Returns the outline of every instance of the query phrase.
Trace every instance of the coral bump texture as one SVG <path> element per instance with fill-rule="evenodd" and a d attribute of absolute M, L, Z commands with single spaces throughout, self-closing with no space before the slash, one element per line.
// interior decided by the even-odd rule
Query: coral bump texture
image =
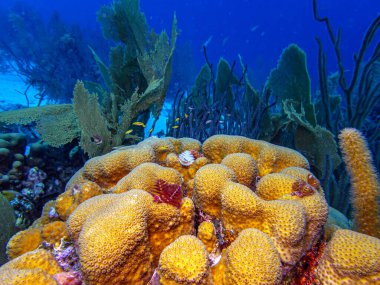
<path fill-rule="evenodd" d="M 46 203 L 41 216 L 31 227 L 13 236 L 8 243 L 7 252 L 10 261 L 0 268 L 0 284 L 101 285 L 105 284 L 122 285 L 126 284 L 141 285 L 222 285 L 333 284 L 380 284 L 380 239 L 348 230 L 336 230 L 326 242 L 323 233 L 329 210 L 320 182 L 310 171 L 308 161 L 299 152 L 261 141 L 238 136 L 217 135 L 209 138 L 202 144 L 197 140 L 152 137 L 132 146 L 122 147 L 107 154 L 90 159 L 69 181 L 64 192 L 56 200 Z M 187 150 L 195 156 L 192 165 L 181 165 L 179 155 Z M 371 177 L 376 184 L 376 179 L 363 169 L 366 180 Z"/>
<path fill-rule="evenodd" d="M 343 154 L 347 169 L 351 176 L 352 194 L 352 202 L 354 210 L 354 219 L 356 230 L 362 233 L 380 238 L 380 230 L 379 207 L 377 201 L 377 196 L 379 192 L 379 181 L 367 143 L 360 131 L 352 128 L 346 128 L 339 134 L 340 146 Z"/>

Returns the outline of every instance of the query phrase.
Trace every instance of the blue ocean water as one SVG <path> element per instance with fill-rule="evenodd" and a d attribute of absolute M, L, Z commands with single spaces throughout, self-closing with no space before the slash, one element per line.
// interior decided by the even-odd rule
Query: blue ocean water
<path fill-rule="evenodd" d="M 316 22 L 313 17 L 312 0 L 305 1 L 293 0 L 286 1 L 274 0 L 263 1 L 251 0 L 200 0 L 196 1 L 156 0 L 142 0 L 140 5 L 147 18 L 149 25 L 157 31 L 164 29 L 169 31 L 173 15 L 177 13 L 178 27 L 181 32 L 178 41 L 179 46 L 185 43 L 190 44 L 197 72 L 204 61 L 202 46 L 209 39 L 208 53 L 211 61 L 216 64 L 219 58 L 223 56 L 231 62 L 240 54 L 249 67 L 249 72 L 252 82 L 258 87 L 263 85 L 271 69 L 275 67 L 282 50 L 291 43 L 296 43 L 305 51 L 308 57 L 308 67 L 312 83 L 312 90 L 318 89 L 317 56 L 317 45 L 314 38 L 317 34 L 321 38 L 327 53 L 327 70 L 334 73 L 337 69 L 332 47 L 323 24 Z M 370 23 L 380 11 L 380 5 L 378 0 L 353 1 L 335 0 L 334 1 L 320 0 L 318 4 L 321 16 L 329 17 L 336 33 L 338 28 L 342 28 L 341 49 L 343 62 L 348 70 L 352 69 L 353 61 L 353 53 L 358 50 L 364 34 Z M 111 1 L 102 0 L 86 1 L 60 0 L 55 1 L 43 0 L 27 0 L 23 1 L 3 0 L 0 4 L 0 9 L 10 9 L 17 3 L 27 3 L 47 19 L 56 10 L 66 23 L 79 24 L 84 30 L 88 29 L 100 31 L 100 25 L 96 19 L 96 13 L 102 5 L 110 5 Z"/>

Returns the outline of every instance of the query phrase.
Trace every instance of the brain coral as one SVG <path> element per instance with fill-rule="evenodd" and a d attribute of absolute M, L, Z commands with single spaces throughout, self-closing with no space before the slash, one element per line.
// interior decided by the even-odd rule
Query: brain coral
<path fill-rule="evenodd" d="M 216 135 L 202 143 L 192 139 L 158 138 L 152 137 L 134 146 L 122 147 L 108 154 L 90 159 L 70 180 L 64 193 L 45 207 L 42 217 L 29 229 L 14 236 L 8 244 L 8 254 L 14 259 L 0 269 L 0 277 L 12 284 L 58 284 L 62 272 L 52 273 L 45 268 L 29 265 L 24 268 L 9 267 L 13 261 L 28 257 L 44 240 L 56 248 L 47 248 L 55 255 L 60 238 L 70 243 L 74 260 L 80 261 L 80 267 L 69 269 L 75 271 L 79 269 L 86 284 L 195 284 L 284 284 L 296 280 L 304 280 L 302 284 L 314 284 L 312 280 L 325 284 L 379 284 L 379 239 L 349 231 L 336 230 L 324 248 L 323 230 L 328 214 L 328 207 L 318 179 L 310 172 L 307 160 L 296 151 L 261 141 L 237 136 Z M 305 270 L 304 261 L 314 259 L 312 268 Z M 195 157 L 188 160 L 183 159 L 191 154 Z M 41 255 L 34 260 L 46 260 Z"/>

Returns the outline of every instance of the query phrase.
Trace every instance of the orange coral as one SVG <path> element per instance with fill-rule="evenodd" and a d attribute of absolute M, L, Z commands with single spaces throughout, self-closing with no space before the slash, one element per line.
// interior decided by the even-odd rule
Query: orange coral
<path fill-rule="evenodd" d="M 281 257 L 283 262 L 294 265 L 310 247 L 315 239 L 320 235 L 323 226 L 327 219 L 328 209 L 324 197 L 317 191 L 313 191 L 312 195 L 302 197 L 292 196 L 294 183 L 300 180 L 299 178 L 280 173 L 269 174 L 263 177 L 257 184 L 257 195 L 244 185 L 236 183 L 236 177 L 233 171 L 224 165 L 210 164 L 201 168 L 195 176 L 194 203 L 206 213 L 221 220 L 225 228 L 239 232 L 247 228 L 256 228 L 266 233 L 272 238 Z"/>
<path fill-rule="evenodd" d="M 153 197 L 147 192 L 140 190 L 131 190 L 121 194 L 111 194 L 94 197 L 81 204 L 68 220 L 68 227 L 70 234 L 79 248 L 79 256 L 82 266 L 82 270 L 87 284 L 126 284 L 146 284 L 149 280 L 159 256 L 164 247 L 172 242 L 177 237 L 183 234 L 190 233 L 192 229 L 194 208 L 190 199 L 184 198 L 180 210 L 166 203 L 158 204 L 153 202 Z"/>
<path fill-rule="evenodd" d="M 379 205 L 377 200 L 380 190 L 379 179 L 377 175 L 369 149 L 365 139 L 358 130 L 351 128 L 346 128 L 339 134 L 340 146 L 348 172 L 350 173 L 351 179 L 352 202 L 354 210 L 354 219 L 355 225 L 358 231 L 366 234 L 380 238 L 380 214 Z"/>
<path fill-rule="evenodd" d="M 197 237 L 205 244 L 206 248 L 209 253 L 213 252 L 217 247 L 217 240 L 216 231 L 214 226 L 212 222 L 208 221 L 204 221 L 199 225 L 198 230 Z"/>
<path fill-rule="evenodd" d="M 65 192 L 58 196 L 55 205 L 55 209 L 60 218 L 65 221 L 69 216 L 75 209 L 79 204 L 92 197 L 102 194 L 102 190 L 99 185 L 91 181 L 87 181 L 82 183 L 72 185 L 72 188 L 67 189 Z"/>
<path fill-rule="evenodd" d="M 144 147 L 133 147 L 123 148 L 101 156 L 95 157 L 87 161 L 83 168 L 83 177 L 97 184 L 101 187 L 107 189 L 114 186 L 120 179 L 126 175 L 137 166 L 145 162 L 153 162 L 155 159 L 155 155 L 153 149 L 148 146 Z"/>
<path fill-rule="evenodd" d="M 378 257 L 371 253 L 378 251 L 378 240 L 356 234 L 343 234 L 336 230 L 322 257 L 314 253 L 315 245 L 318 241 L 327 218 L 327 204 L 319 182 L 308 169 L 309 165 L 305 158 L 295 151 L 261 141 L 235 136 L 213 136 L 202 145 L 193 139 L 151 138 L 134 146 L 122 147 L 109 154 L 92 159 L 70 180 L 64 193 L 45 207 L 42 217 L 29 229 L 14 236 L 9 242 L 8 252 L 14 258 L 37 247 L 43 240 L 56 244 L 63 238 L 71 240 L 75 246 L 81 264 L 81 268 L 86 284 L 145 284 L 154 276 L 152 282 L 157 281 L 157 276 L 163 284 L 274 284 L 284 281 L 281 274 L 295 268 L 300 274 L 289 273 L 286 277 L 302 279 L 306 284 L 321 279 L 326 284 L 339 284 L 346 281 L 355 284 L 378 282 Z M 9 269 L 4 271 L 2 266 L 0 270 L 0 277 L 13 281 L 53 284 L 70 277 L 60 273 L 54 276 L 42 268 L 26 269 Z M 351 260 L 351 256 L 356 256 L 363 251 L 368 249 L 363 262 Z M 305 270 L 304 265 L 307 259 L 314 260 L 312 270 Z M 47 215 L 53 208 L 59 214 L 59 218 Z M 196 229 L 201 240 L 183 235 L 195 234 Z M 202 151 L 207 157 L 193 157 L 196 152 Z M 186 151 L 181 158 L 185 165 L 180 164 L 178 155 Z M 186 197 L 182 197 L 179 186 L 186 192 Z M 69 238 L 62 220 L 66 222 Z M 333 277 L 334 283 L 329 282 L 329 276 Z"/>
<path fill-rule="evenodd" d="M 157 164 L 151 163 L 143 163 L 134 169 L 127 175 L 122 178 L 118 182 L 111 190 L 112 193 L 122 193 L 128 191 L 132 189 L 140 189 L 144 190 L 148 192 L 153 192 L 156 186 L 157 180 L 162 180 L 172 184 L 182 185 L 183 180 L 180 174 L 174 169 L 166 167 L 161 166 Z"/>
<path fill-rule="evenodd" d="M 44 225 L 42 229 L 41 234 L 42 239 L 50 244 L 57 246 L 61 243 L 61 239 L 67 238 L 68 234 L 65 223 L 61 221 L 56 221 L 51 223 Z"/>
<path fill-rule="evenodd" d="M 26 253 L 12 260 L 0 268 L 1 284 L 31 284 L 52 284 L 56 285 L 58 284 L 52 275 L 62 272 L 61 268 L 55 260 L 51 253 L 49 251 L 42 249 L 37 249 Z"/>
<path fill-rule="evenodd" d="M 294 166 L 309 169 L 309 164 L 305 157 L 293 150 L 283 147 L 275 145 L 262 141 L 250 139 L 244 137 L 223 135 L 215 135 L 206 140 L 203 145 L 203 152 L 205 156 L 211 160 L 211 162 L 220 163 L 225 156 L 234 153 L 246 153 L 252 156 L 252 158 L 256 161 L 260 177 L 274 172 L 278 172 L 287 167 Z"/>
<path fill-rule="evenodd" d="M 160 278 L 159 280 L 162 285 L 182 285 L 192 284 L 207 285 L 212 284 L 212 280 L 209 261 L 207 251 L 203 243 L 195 237 L 190 235 L 185 235 L 180 237 L 164 249 L 160 257 L 157 271 Z"/>
<path fill-rule="evenodd" d="M 282 268 L 279 255 L 272 241 L 267 235 L 256 229 L 246 229 L 241 232 L 236 240 L 227 248 L 225 257 L 220 261 L 225 263 L 225 268 L 223 280 L 223 284 L 230 285 L 261 284 L 280 284 L 282 277 Z"/>
<path fill-rule="evenodd" d="M 348 230 L 337 230 L 328 244 L 318 266 L 317 273 L 317 278 L 324 284 L 380 284 L 380 240 L 373 237 Z"/>
<path fill-rule="evenodd" d="M 13 259 L 23 254 L 33 250 L 37 249 L 40 244 L 41 244 L 42 240 L 41 234 L 41 230 L 36 228 L 32 228 L 22 231 L 21 231 L 14 235 L 9 241 L 7 245 L 7 254 L 9 259 Z"/>

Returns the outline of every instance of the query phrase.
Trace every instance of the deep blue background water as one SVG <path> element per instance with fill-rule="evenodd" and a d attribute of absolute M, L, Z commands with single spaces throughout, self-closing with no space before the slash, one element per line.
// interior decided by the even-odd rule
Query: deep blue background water
<path fill-rule="evenodd" d="M 296 43 L 307 53 L 309 70 L 313 89 L 318 88 L 317 63 L 317 45 L 313 36 L 320 35 L 327 51 L 328 65 L 328 72 L 336 71 L 336 63 L 324 25 L 313 20 L 312 0 L 268 0 L 264 1 L 250 0 L 195 0 L 191 1 L 171 0 L 141 0 L 141 8 L 147 17 L 149 25 L 157 31 L 164 29 L 170 31 L 170 27 L 173 13 L 177 12 L 178 28 L 182 31 L 178 43 L 190 41 L 198 69 L 204 62 L 202 44 L 212 36 L 212 39 L 208 46 L 208 51 L 211 61 L 216 64 L 219 57 L 223 56 L 231 62 L 240 54 L 249 66 L 250 75 L 256 87 L 262 86 L 270 71 L 275 66 L 283 48 L 292 43 Z M 353 52 L 358 50 L 365 31 L 373 19 L 380 11 L 380 0 L 364 0 L 360 1 L 346 0 L 319 0 L 319 9 L 321 16 L 329 16 L 336 31 L 339 26 L 343 29 L 341 46 L 343 58 L 348 73 L 352 68 L 353 59 Z M 96 11 L 103 5 L 111 3 L 111 1 L 101 0 L 25 0 L 32 6 L 47 17 L 55 10 L 59 12 L 64 20 L 71 23 L 78 23 L 84 28 L 89 29 L 100 28 L 96 20 Z M 0 8 L 12 7 L 16 1 L 8 0 L 1 0 Z"/>

